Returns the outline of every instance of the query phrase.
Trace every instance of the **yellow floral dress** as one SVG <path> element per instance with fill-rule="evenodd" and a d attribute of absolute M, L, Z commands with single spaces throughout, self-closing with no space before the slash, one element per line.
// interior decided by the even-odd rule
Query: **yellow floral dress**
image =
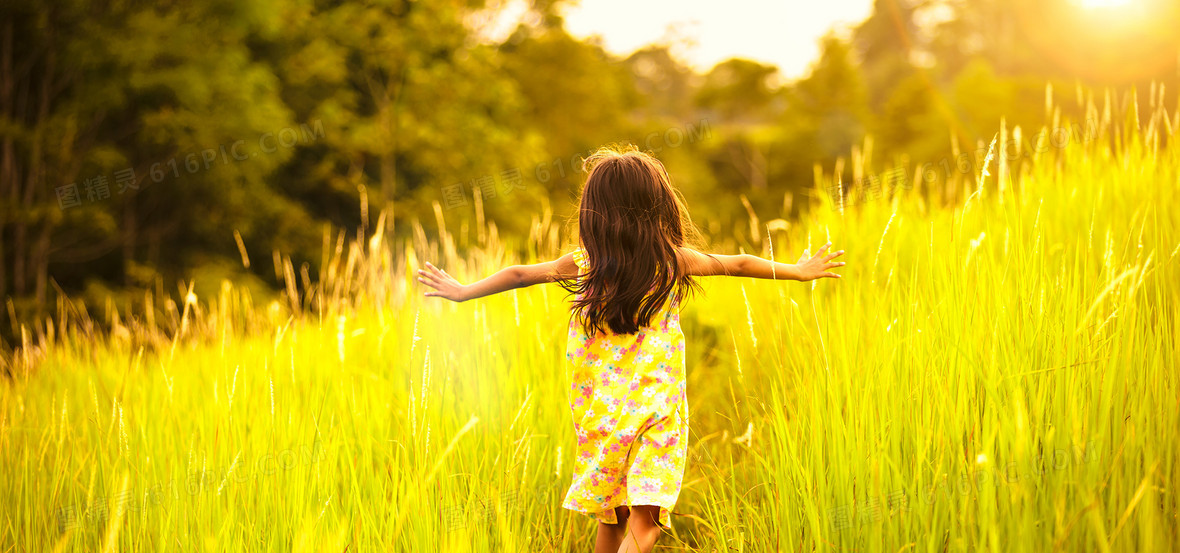
<path fill-rule="evenodd" d="M 621 505 L 654 505 L 660 507 L 659 524 L 670 528 L 670 512 L 680 492 L 688 445 L 688 406 L 686 396 L 684 336 L 679 323 L 678 300 L 666 303 L 648 326 L 631 335 L 603 333 L 587 336 L 576 317 L 571 317 L 567 342 L 567 362 L 573 379 L 569 397 L 577 437 L 572 484 L 563 501 L 564 508 L 580 512 L 608 524 L 618 523 L 615 508 Z M 573 252 L 579 269 L 585 269 L 587 261 L 583 250 Z"/>

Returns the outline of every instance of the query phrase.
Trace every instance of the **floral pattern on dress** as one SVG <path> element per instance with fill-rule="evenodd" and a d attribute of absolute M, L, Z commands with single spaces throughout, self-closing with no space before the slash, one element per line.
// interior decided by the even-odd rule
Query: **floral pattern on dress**
<path fill-rule="evenodd" d="M 608 524 L 618 523 L 615 508 L 621 505 L 654 505 L 660 507 L 659 523 L 670 528 L 670 513 L 679 496 L 687 456 L 688 408 L 685 392 L 684 336 L 679 324 L 678 301 L 668 301 L 646 327 L 630 336 L 605 332 L 587 337 L 576 317 L 571 317 L 567 339 L 567 365 L 571 375 L 569 399 L 577 437 L 572 484 L 563 501 L 564 508 L 580 512 Z M 586 269 L 585 253 L 579 249 L 573 253 L 579 269 Z"/>

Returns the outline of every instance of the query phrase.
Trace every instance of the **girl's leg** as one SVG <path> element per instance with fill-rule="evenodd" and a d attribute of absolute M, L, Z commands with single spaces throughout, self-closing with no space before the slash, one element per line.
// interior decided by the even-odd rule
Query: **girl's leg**
<path fill-rule="evenodd" d="M 623 542 L 616 553 L 650 553 L 654 548 L 655 543 L 662 531 L 658 523 L 658 518 L 660 510 L 659 506 L 637 505 L 632 507 L 635 516 L 630 517 L 627 526 L 627 531 L 623 538 Z"/>
<path fill-rule="evenodd" d="M 630 512 L 627 506 L 620 506 L 616 508 L 617 524 L 612 525 L 599 522 L 595 548 L 595 553 L 617 553 L 626 531 L 628 517 Z"/>

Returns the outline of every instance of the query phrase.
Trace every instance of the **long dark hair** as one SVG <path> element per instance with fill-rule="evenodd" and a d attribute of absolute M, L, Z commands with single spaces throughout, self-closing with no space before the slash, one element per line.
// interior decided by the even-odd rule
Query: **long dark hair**
<path fill-rule="evenodd" d="M 581 195 L 577 217 L 578 234 L 588 267 L 579 278 L 560 281 L 562 286 L 575 295 L 572 308 L 588 335 L 608 330 L 617 334 L 631 334 L 648 325 L 674 293 L 677 300 L 700 288 L 679 261 L 677 247 L 696 244 L 699 235 L 663 164 L 652 155 L 638 151 L 634 146 L 601 148 L 585 160 L 583 166 L 587 179 Z"/>

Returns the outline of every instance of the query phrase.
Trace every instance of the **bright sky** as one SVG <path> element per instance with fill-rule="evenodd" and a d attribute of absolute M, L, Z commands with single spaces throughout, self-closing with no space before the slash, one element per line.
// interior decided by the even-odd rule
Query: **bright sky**
<path fill-rule="evenodd" d="M 783 77 L 793 79 L 804 76 L 819 54 L 819 40 L 831 29 L 846 37 L 846 31 L 869 16 L 874 0 L 643 0 L 571 0 L 563 7 L 567 31 L 581 39 L 598 36 L 608 51 L 623 57 L 651 43 L 670 44 L 674 55 L 699 72 L 705 72 L 721 61 L 734 57 L 740 57 L 778 66 Z M 482 33 L 495 40 L 503 40 L 526 14 L 528 1 L 523 0 L 488 0 L 489 8 L 470 21 Z M 1078 6 L 1090 9 L 1104 17 L 1123 11 L 1131 5 L 1144 3 L 1133 0 L 1071 0 Z"/>
<path fill-rule="evenodd" d="M 652 42 L 669 42 L 675 45 L 673 51 L 682 61 L 702 72 L 731 57 L 740 57 L 777 65 L 783 75 L 791 80 L 805 75 L 811 63 L 819 57 L 818 40 L 833 27 L 844 29 L 863 20 L 871 13 L 872 0 L 650 0 L 583 0 L 565 11 L 567 30 L 581 39 L 595 34 L 602 37 L 604 47 L 613 54 L 624 55 Z"/>

